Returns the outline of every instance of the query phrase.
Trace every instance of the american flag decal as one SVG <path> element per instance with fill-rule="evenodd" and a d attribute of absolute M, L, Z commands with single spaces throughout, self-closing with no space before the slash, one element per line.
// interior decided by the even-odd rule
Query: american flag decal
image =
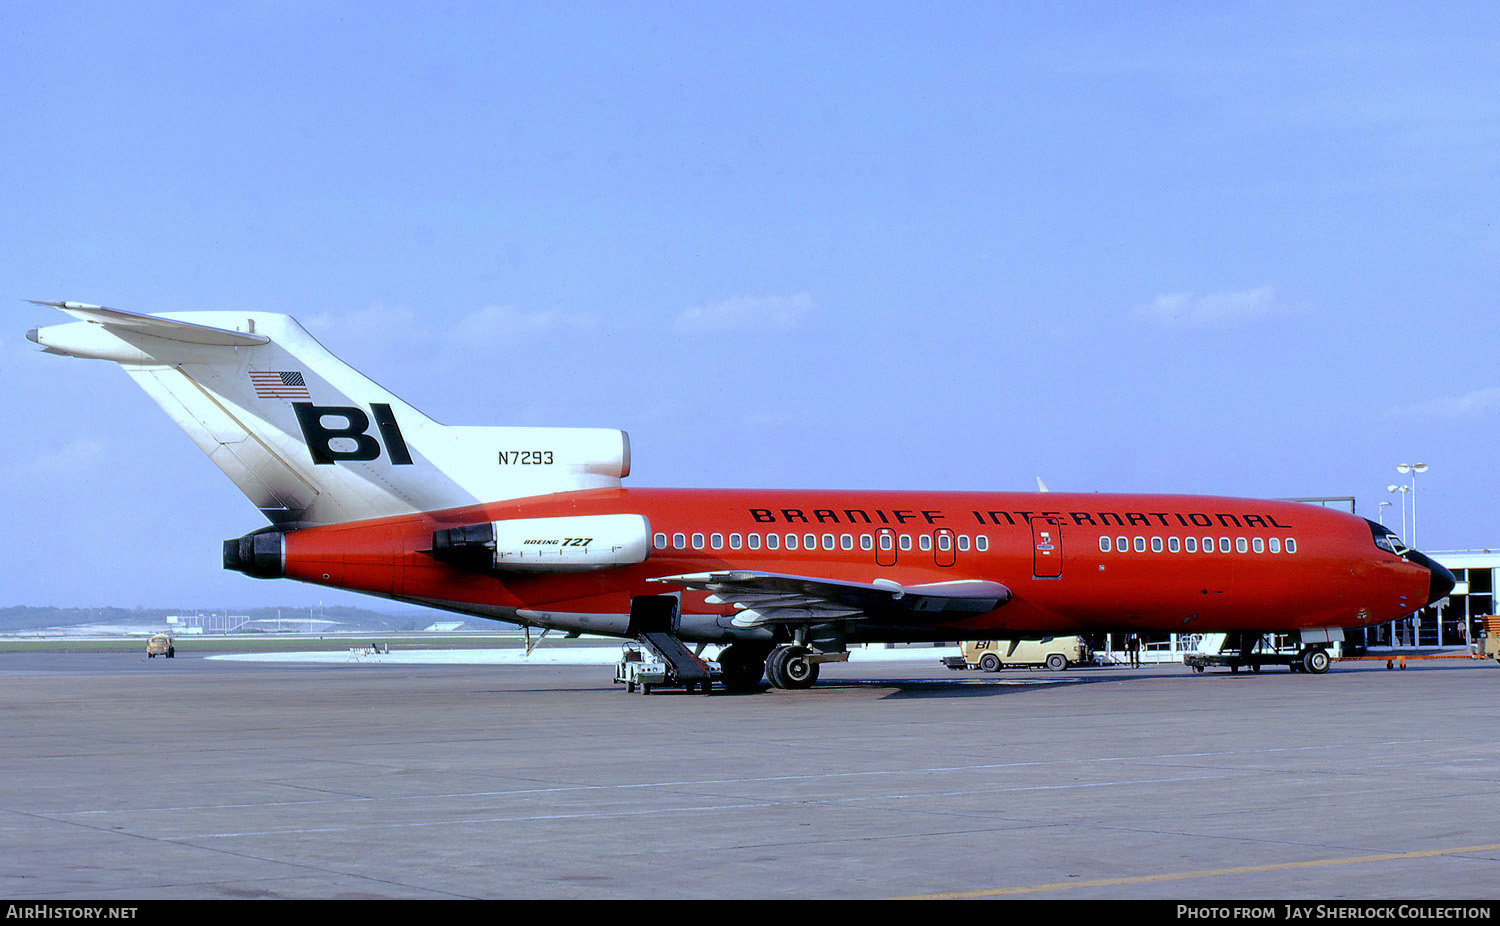
<path fill-rule="evenodd" d="M 257 397 L 262 399 L 311 400 L 302 372 L 293 371 L 251 371 L 249 375 Z"/>

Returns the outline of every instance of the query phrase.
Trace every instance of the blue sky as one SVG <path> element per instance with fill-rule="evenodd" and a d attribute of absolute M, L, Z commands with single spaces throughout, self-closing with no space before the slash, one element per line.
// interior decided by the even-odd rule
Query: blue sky
<path fill-rule="evenodd" d="M 635 485 L 1034 490 L 1193 492 L 1274 497 L 1353 494 L 1373 519 L 1400 462 L 1430 463 L 1419 485 L 1419 545 L 1436 550 L 1500 545 L 1494 478 L 1500 410 L 1500 8 L 1492 4 L 978 3 L 99 4 L 20 2 L 0 6 L 0 278 L 12 301 L 0 365 L 7 402 L 0 482 L 13 522 L 0 546 L 5 604 L 197 606 L 344 602 L 353 596 L 222 573 L 218 542 L 262 525 L 256 511 L 116 367 L 40 355 L 23 332 L 66 319 L 25 299 L 69 299 L 143 312 L 243 309 L 292 313 L 344 358 L 445 423 L 616 426 L 632 433 Z"/>

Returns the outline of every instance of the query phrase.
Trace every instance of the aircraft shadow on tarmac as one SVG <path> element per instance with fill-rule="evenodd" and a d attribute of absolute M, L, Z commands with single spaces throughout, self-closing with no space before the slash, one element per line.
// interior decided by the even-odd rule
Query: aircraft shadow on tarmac
<path fill-rule="evenodd" d="M 894 689 L 883 695 L 883 699 L 921 698 L 925 699 L 984 698 L 1019 693 L 1062 685 L 1078 685 L 1104 680 L 1080 675 L 1066 678 L 1050 675 L 1025 676 L 1019 674 L 1009 677 L 990 677 L 955 679 L 914 678 L 902 679 L 837 680 L 820 683 L 823 688 L 847 688 Z"/>
<path fill-rule="evenodd" d="M 1239 672 L 1220 671 L 1199 674 L 1185 673 L 1177 665 L 1154 670 L 1150 665 L 1139 670 L 1119 669 L 1072 671 L 1065 673 L 1016 671 L 1002 674 L 970 673 L 947 677 L 843 677 L 826 675 L 808 690 L 775 690 L 763 682 L 753 691 L 733 692 L 716 686 L 710 696 L 715 699 L 756 697 L 813 698 L 845 692 L 868 692 L 882 699 L 949 699 L 985 698 L 1043 690 L 1063 686 L 1106 684 L 1149 680 L 1178 680 L 1187 684 L 1237 684 L 1268 683 L 1271 679 L 1283 677 L 1294 682 L 1313 677 L 1276 668 L 1261 672 Z M 703 692 L 661 686 L 650 691 L 651 698 L 674 697 L 703 698 Z M 537 692 L 578 690 L 563 686 L 545 686 L 525 689 Z M 598 691 L 626 691 L 618 685 Z M 1373 666 L 1362 666 L 1354 671 L 1373 669 Z M 495 694 L 503 694 L 506 690 L 496 689 Z"/>
<path fill-rule="evenodd" d="M 1017 674 L 1008 678 L 991 677 L 958 679 L 932 678 L 825 678 L 810 689 L 797 691 L 778 691 L 762 683 L 755 691 L 733 692 L 716 688 L 711 697 L 782 697 L 815 698 L 841 692 L 864 691 L 877 694 L 881 699 L 900 698 L 982 698 L 1066 685 L 1077 685 L 1105 681 L 1118 681 L 1120 677 L 1106 678 L 1083 676 L 1061 678 L 1051 674 L 1028 677 Z M 651 697 L 678 696 L 701 698 L 703 694 L 674 688 L 661 688 L 652 690 Z"/>

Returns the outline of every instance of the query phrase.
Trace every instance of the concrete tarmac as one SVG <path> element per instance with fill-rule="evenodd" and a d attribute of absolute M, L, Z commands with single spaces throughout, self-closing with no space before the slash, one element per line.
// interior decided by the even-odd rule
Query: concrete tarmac
<path fill-rule="evenodd" d="M 1178 666 L 962 674 L 920 663 L 827 665 L 819 687 L 803 692 L 627 694 L 604 666 L 288 665 L 126 655 L 0 655 L 0 896 L 40 900 L 191 898 L 829 898 L 934 897 L 1244 899 L 1493 899 L 1500 895 L 1500 755 L 1495 722 L 1500 665 L 1450 659 L 1386 671 L 1382 663 L 1340 663 L 1328 674 L 1192 672 Z"/>

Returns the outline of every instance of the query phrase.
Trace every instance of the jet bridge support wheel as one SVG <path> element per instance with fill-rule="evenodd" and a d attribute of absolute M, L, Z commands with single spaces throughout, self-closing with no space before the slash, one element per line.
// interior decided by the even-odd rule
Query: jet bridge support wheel
<path fill-rule="evenodd" d="M 1301 654 L 1300 663 L 1302 670 L 1310 674 L 1324 674 L 1330 669 L 1331 659 L 1326 650 L 1318 647 L 1314 647 L 1306 650 Z"/>
<path fill-rule="evenodd" d="M 766 662 L 766 674 L 773 688 L 798 690 L 810 688 L 817 681 L 819 674 L 819 664 L 811 659 L 812 652 L 806 647 L 795 645 L 781 645 L 772 650 Z"/>

